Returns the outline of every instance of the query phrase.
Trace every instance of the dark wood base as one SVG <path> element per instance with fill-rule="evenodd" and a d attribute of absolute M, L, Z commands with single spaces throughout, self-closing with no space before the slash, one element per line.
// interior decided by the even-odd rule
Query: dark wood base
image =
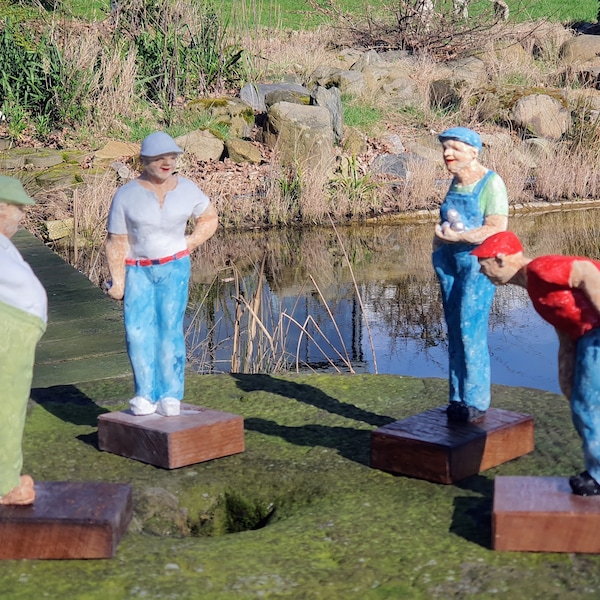
<path fill-rule="evenodd" d="M 155 414 L 147 416 L 135 416 L 129 411 L 106 413 L 98 417 L 98 437 L 100 450 L 109 452 L 168 469 L 173 469 L 238 453 L 244 451 L 244 431 L 243 418 L 237 415 L 182 403 L 180 416 L 166 417 Z"/>
<path fill-rule="evenodd" d="M 498 409 L 490 408 L 483 419 L 477 423 L 452 423 L 447 420 L 445 405 L 384 426 L 371 433 L 371 466 L 378 469 L 440 483 L 451 484 L 528 453 L 534 449 L 534 422 L 531 416 Z"/>
<path fill-rule="evenodd" d="M 600 553 L 600 496 L 584 497 L 572 494 L 567 478 L 553 477 L 529 477 L 503 476 L 495 478 L 492 523 L 492 546 L 494 550 L 505 551 L 514 551 Z"/>
<path fill-rule="evenodd" d="M 132 514 L 132 495 L 130 485 L 95 482 L 76 483 L 66 482 L 36 482 L 34 486 L 36 496 L 34 504 L 27 506 L 0 506 L 0 559 L 80 559 L 109 558 L 115 555 L 117 547 L 131 520 Z"/>

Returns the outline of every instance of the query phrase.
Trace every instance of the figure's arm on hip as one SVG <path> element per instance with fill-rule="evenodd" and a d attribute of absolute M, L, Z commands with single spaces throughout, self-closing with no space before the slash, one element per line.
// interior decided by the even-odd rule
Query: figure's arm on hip
<path fill-rule="evenodd" d="M 218 227 L 218 215 L 213 205 L 209 204 L 205 211 L 196 219 L 193 232 L 186 237 L 187 248 L 191 252 L 210 238 L 216 231 Z"/>
<path fill-rule="evenodd" d="M 129 247 L 128 238 L 127 234 L 118 235 L 109 233 L 105 249 L 110 273 L 112 280 L 112 284 L 107 292 L 110 297 L 116 300 L 120 300 L 124 297 L 125 274 L 125 261 Z"/>
<path fill-rule="evenodd" d="M 436 225 L 435 230 L 435 235 L 442 240 L 447 242 L 479 244 L 492 235 L 499 232 L 506 230 L 508 225 L 508 217 L 504 215 L 489 215 L 485 217 L 484 224 L 480 227 L 460 232 L 455 231 L 450 228 L 442 229 L 441 225 Z"/>
<path fill-rule="evenodd" d="M 571 399 L 572 387 L 573 383 L 575 363 L 576 346 L 576 342 L 570 339 L 568 335 L 556 329 L 556 332 L 559 340 L 558 361 L 558 373 L 559 385 L 563 393 L 570 402 Z"/>

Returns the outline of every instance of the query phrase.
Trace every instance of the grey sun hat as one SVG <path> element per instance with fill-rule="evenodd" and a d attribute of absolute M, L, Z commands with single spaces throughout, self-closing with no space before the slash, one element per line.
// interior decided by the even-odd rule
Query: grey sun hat
<path fill-rule="evenodd" d="M 34 200 L 26 193 L 20 180 L 7 176 L 0 176 L 0 203 L 19 205 L 31 205 L 35 204 Z"/>
<path fill-rule="evenodd" d="M 145 157 L 154 157 L 166 154 L 175 153 L 180 154 L 184 152 L 175 142 L 171 136 L 164 132 L 158 131 L 147 136 L 142 143 L 140 152 L 140 156 Z"/>

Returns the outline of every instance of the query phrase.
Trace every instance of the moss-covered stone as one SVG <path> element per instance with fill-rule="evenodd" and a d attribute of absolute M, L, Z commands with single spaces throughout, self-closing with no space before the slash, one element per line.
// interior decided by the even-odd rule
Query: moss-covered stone
<path fill-rule="evenodd" d="M 97 450 L 96 424 L 99 413 L 125 408 L 132 391 L 130 377 L 34 390 L 25 432 L 25 470 L 39 480 L 100 480 L 132 483 L 136 518 L 113 559 L 98 561 L 3 561 L 0 565 L 3 597 L 18 600 L 37 596 L 43 590 L 46 598 L 112 599 L 151 598 L 206 599 L 255 598 L 331 599 L 436 598 L 595 598 L 600 591 L 600 556 L 494 552 L 490 548 L 493 477 L 497 475 L 569 475 L 582 469 L 580 444 L 570 423 L 568 405 L 561 397 L 532 389 L 493 387 L 493 405 L 534 415 L 536 426 L 536 451 L 450 487 L 392 475 L 369 468 L 370 432 L 379 426 L 446 402 L 447 382 L 380 375 L 288 375 L 219 375 L 188 377 L 185 400 L 245 416 L 246 451 L 241 454 L 169 471 Z"/>

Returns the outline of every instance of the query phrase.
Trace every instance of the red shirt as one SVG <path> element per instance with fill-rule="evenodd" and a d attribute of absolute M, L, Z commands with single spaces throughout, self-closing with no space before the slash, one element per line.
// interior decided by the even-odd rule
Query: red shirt
<path fill-rule="evenodd" d="M 584 292 L 577 288 L 572 288 L 569 283 L 572 266 L 575 261 L 583 260 L 593 263 L 600 271 L 600 262 L 581 257 L 573 257 L 558 255 L 547 255 L 532 260 L 527 266 L 527 291 L 537 312 L 547 321 L 560 331 L 566 333 L 571 339 L 576 340 L 590 330 L 600 326 L 600 316 Z"/>

